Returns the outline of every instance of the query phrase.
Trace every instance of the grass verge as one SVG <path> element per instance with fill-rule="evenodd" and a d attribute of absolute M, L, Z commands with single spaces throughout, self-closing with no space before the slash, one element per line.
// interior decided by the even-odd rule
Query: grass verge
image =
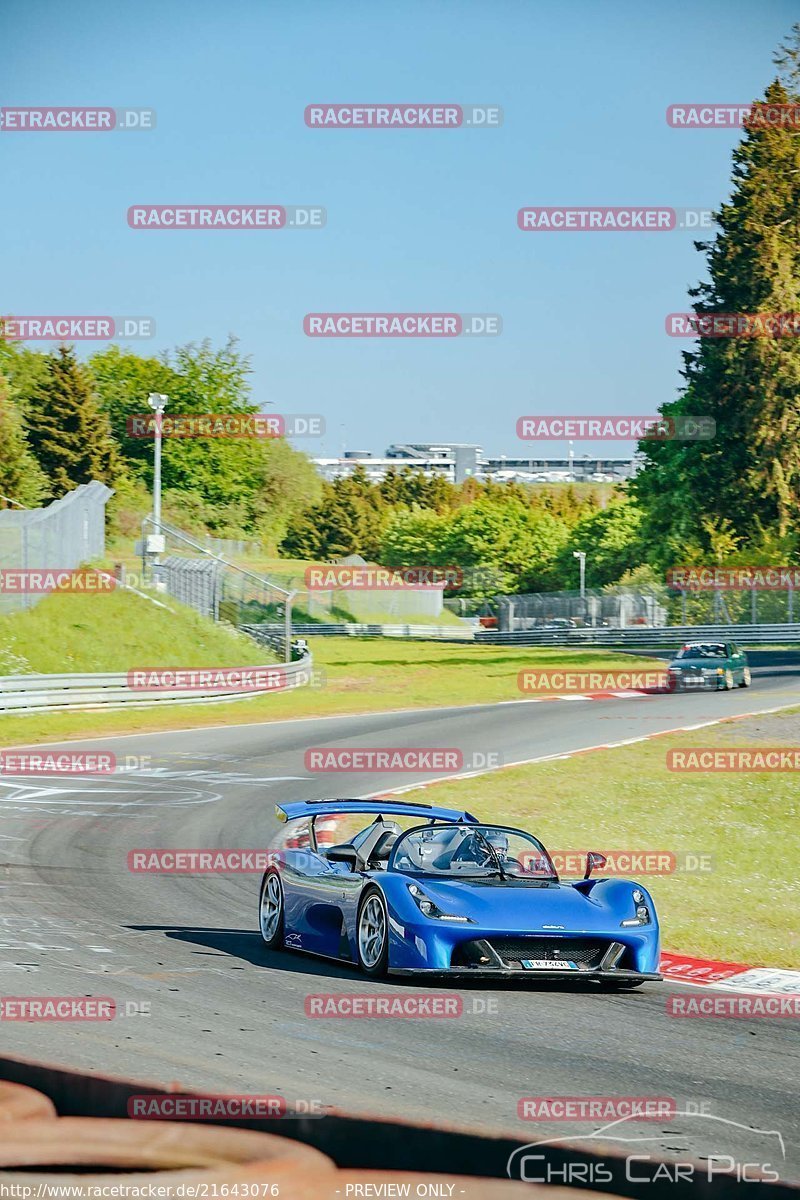
<path fill-rule="evenodd" d="M 651 660 L 600 650 L 465 645 L 392 639 L 310 638 L 315 667 L 320 669 L 319 686 L 242 701 L 121 711 L 0 716 L 0 739 L 4 745 L 107 733 L 176 729 L 315 716 L 377 712 L 391 709 L 475 704 L 521 699 L 516 677 L 522 668 L 614 669 L 653 665 Z M 248 665 L 266 661 L 265 653 L 251 641 L 170 602 L 170 612 L 133 595 L 115 592 L 103 597 L 51 596 L 30 612 L 0 619 L 0 673 L 123 670 L 139 666 L 184 667 Z"/>
<path fill-rule="evenodd" d="M 193 667 L 251 665 L 267 662 L 271 657 L 247 636 L 236 632 L 230 626 L 214 623 L 170 598 L 157 605 L 130 592 L 119 590 L 102 595 L 51 594 L 30 610 L 0 617 L 0 674 L 88 672 L 123 672 L 133 667 L 154 665 Z"/>

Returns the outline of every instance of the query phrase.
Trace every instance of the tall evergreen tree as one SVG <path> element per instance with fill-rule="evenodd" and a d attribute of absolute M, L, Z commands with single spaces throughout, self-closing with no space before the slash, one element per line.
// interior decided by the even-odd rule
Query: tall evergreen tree
<path fill-rule="evenodd" d="M 800 529 L 800 336 L 700 337 L 697 348 L 683 354 L 685 386 L 679 399 L 661 408 L 665 416 L 699 415 L 714 418 L 717 436 L 705 442 L 647 441 L 639 444 L 647 463 L 632 485 L 644 508 L 655 560 L 674 561 L 689 545 L 708 551 L 715 530 L 725 529 L 746 541 L 772 529 L 780 537 Z M 719 230 L 713 242 L 695 244 L 706 256 L 710 279 L 690 292 L 696 314 L 787 314 L 800 312 L 800 135 L 790 128 L 752 122 L 733 156 L 733 194 L 715 217 Z M 800 95 L 777 80 L 767 88 L 764 102 L 772 106 L 799 102 Z M 790 65 L 783 77 L 797 78 Z"/>
<path fill-rule="evenodd" d="M 19 507 L 36 507 L 48 491 L 47 481 L 30 449 L 19 412 L 11 397 L 7 379 L 0 373 L 0 508 Z"/>
<path fill-rule="evenodd" d="M 110 484 L 120 472 L 121 466 L 107 417 L 98 406 L 89 372 L 77 362 L 72 348 L 62 345 L 55 353 L 47 356 L 47 373 L 35 386 L 30 396 L 28 407 L 29 439 L 36 458 L 49 479 L 51 495 L 56 499 L 76 486 L 95 479 Z"/>

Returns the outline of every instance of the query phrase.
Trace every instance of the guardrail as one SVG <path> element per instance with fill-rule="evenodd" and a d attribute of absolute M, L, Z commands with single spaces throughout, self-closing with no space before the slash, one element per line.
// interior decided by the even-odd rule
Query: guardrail
<path fill-rule="evenodd" d="M 340 623 L 309 623 L 303 624 L 293 623 L 293 635 L 302 637 L 315 636 L 403 637 L 462 641 L 472 640 L 475 634 L 475 628 L 470 626 L 440 625 Z M 283 626 L 271 623 L 247 624 L 239 626 L 240 630 L 257 639 L 266 635 L 282 635 Z"/>
<path fill-rule="evenodd" d="M 31 712 L 64 710 L 107 711 L 166 704 L 196 704 L 240 700 L 304 686 L 312 681 L 313 659 L 309 652 L 292 664 L 265 664 L 261 667 L 240 668 L 244 670 L 267 670 L 274 681 L 278 673 L 285 681 L 281 685 L 262 688 L 252 687 L 237 690 L 175 686 L 171 688 L 146 689 L 130 686 L 127 673 L 44 674 L 0 677 L 0 712 L 17 712 L 23 714 Z M 221 670 L 234 670 L 238 668 L 217 668 Z"/>
<path fill-rule="evenodd" d="M 733 641 L 742 645 L 800 644 L 800 623 L 764 625 L 712 625 L 614 628 L 605 627 L 558 630 L 535 629 L 511 631 L 486 630 L 481 627 L 463 627 L 444 625 L 377 624 L 335 623 L 313 624 L 294 625 L 294 634 L 303 637 L 332 636 L 402 637 L 451 641 L 472 641 L 483 644 L 546 646 L 600 646 L 649 649 L 670 648 L 688 641 L 708 640 L 719 641 Z M 273 634 L 280 635 L 283 626 L 269 624 L 240 626 L 241 630 L 252 637 L 266 641 Z"/>
<path fill-rule="evenodd" d="M 673 647 L 687 641 L 732 641 L 743 646 L 773 644 L 800 644 L 800 623 L 767 625 L 713 625 L 607 628 L 582 628 L 562 630 L 535 629 L 511 631 L 480 630 L 474 640 L 484 644 L 497 644 L 543 646 L 601 646 L 649 649 Z"/>

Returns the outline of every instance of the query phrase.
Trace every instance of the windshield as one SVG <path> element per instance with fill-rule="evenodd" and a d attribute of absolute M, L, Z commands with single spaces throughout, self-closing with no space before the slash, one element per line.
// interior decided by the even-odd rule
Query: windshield
<path fill-rule="evenodd" d="M 678 655 L 678 659 L 695 658 L 726 658 L 726 649 L 724 644 L 710 643 L 692 645 L 683 647 Z"/>
<path fill-rule="evenodd" d="M 493 876 L 532 879 L 557 879 L 557 873 L 544 847 L 533 837 L 519 830 L 487 825 L 435 825 L 411 830 L 398 839 L 394 850 L 391 869 L 421 875 L 444 875 L 476 878 Z"/>

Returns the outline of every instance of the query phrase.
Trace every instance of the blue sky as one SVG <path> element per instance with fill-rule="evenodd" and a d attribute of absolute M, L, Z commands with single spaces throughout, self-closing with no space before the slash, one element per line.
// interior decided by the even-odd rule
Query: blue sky
<path fill-rule="evenodd" d="M 232 331 L 252 358 L 254 399 L 279 411 L 324 414 L 329 430 L 324 440 L 297 443 L 311 453 L 339 453 L 342 446 L 381 452 L 392 441 L 474 440 L 493 453 L 528 453 L 514 431 L 520 414 L 648 414 L 676 394 L 683 342 L 665 336 L 664 316 L 687 307 L 686 288 L 704 274 L 688 233 L 522 233 L 515 214 L 524 205 L 653 205 L 713 207 L 728 194 L 735 130 L 674 131 L 664 121 L 667 105 L 684 101 L 745 102 L 760 95 L 774 72 L 770 57 L 797 15 L 789 0 L 654 4 L 633 0 L 493 0 L 406 0 L 402 3 L 164 0 L 117 4 L 78 0 L 5 0 L 0 8 L 1 105 L 105 105 L 155 108 L 158 126 L 150 133 L 0 133 L 3 311 L 19 314 L 147 314 L 156 320 L 157 336 L 136 346 L 147 353 L 207 337 L 218 345 Z M 132 203 L 257 203 L 324 205 L 328 222 L 323 230 L 147 232 L 128 229 L 125 212 Z M 502 106 L 505 123 L 494 130 L 313 130 L 303 124 L 305 105 L 317 102 L 478 102 Z M 504 333 L 493 339 L 416 340 L 310 339 L 302 332 L 303 315 L 319 311 L 500 313 Z M 530 452 L 562 454 L 564 443 L 537 443 Z M 600 448 L 576 442 L 576 453 Z"/>

